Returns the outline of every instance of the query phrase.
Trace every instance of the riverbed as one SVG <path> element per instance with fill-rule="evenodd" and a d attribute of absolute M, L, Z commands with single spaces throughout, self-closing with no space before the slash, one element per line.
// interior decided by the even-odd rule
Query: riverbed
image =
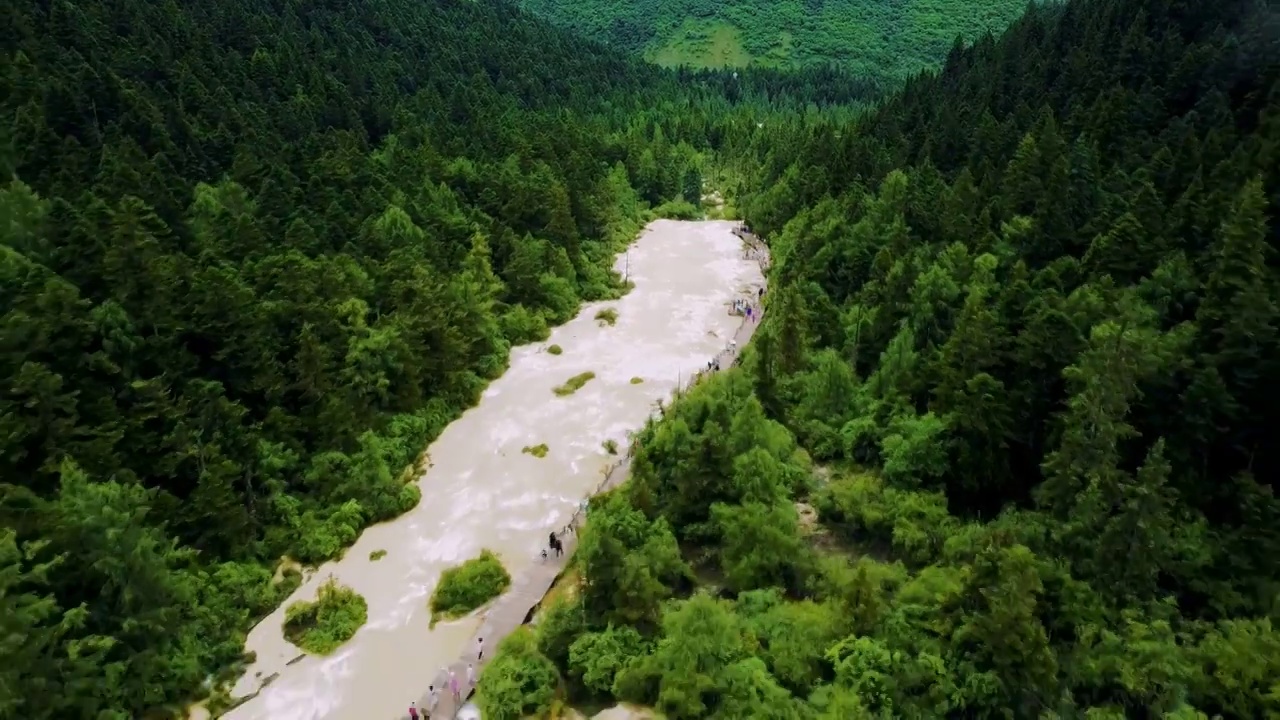
<path fill-rule="evenodd" d="M 251 631 L 246 647 L 258 657 L 234 690 L 240 698 L 258 690 L 266 677 L 276 676 L 258 695 L 225 716 L 234 720 L 387 720 L 400 716 L 440 668 L 456 660 L 481 622 L 476 616 L 431 627 L 427 601 L 442 571 L 488 548 L 498 553 L 513 576 L 535 561 L 548 533 L 564 525 L 581 499 L 599 484 L 602 470 L 615 460 L 603 447 L 609 439 L 625 452 L 628 432 L 638 429 L 675 387 L 725 347 L 741 320 L 728 312 L 735 298 L 754 296 L 763 281 L 758 263 L 745 258 L 732 221 L 658 221 L 651 223 L 615 265 L 636 287 L 622 299 L 589 304 L 545 341 L 512 349 L 510 369 L 487 388 L 479 404 L 450 425 L 428 449 L 428 467 L 419 480 L 423 501 L 406 515 L 366 530 L 341 560 L 323 565 L 278 609 Z M 369 621 L 352 640 L 327 657 L 306 656 L 282 638 L 283 608 L 294 601 L 314 598 L 318 586 L 331 575 L 363 595 L 369 605 Z M 552 389 L 585 371 L 596 376 L 571 395 L 558 397 Z M 594 319 L 606 307 L 618 313 L 613 326 Z M 546 444 L 547 455 L 539 459 L 521 449 Z M 386 550 L 384 558 L 370 562 L 370 552 Z M 559 344 L 559 356 L 546 351 Z"/>

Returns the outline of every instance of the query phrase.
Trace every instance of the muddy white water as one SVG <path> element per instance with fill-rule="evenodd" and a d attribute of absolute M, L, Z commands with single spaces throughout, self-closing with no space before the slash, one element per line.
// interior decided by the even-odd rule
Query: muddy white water
<path fill-rule="evenodd" d="M 599 484 L 601 472 L 613 459 L 601 446 L 609 438 L 625 449 L 628 432 L 639 428 L 674 388 L 724 347 L 741 321 L 728 313 L 733 299 L 754 294 L 764 281 L 756 263 L 743 258 L 741 241 L 730 232 L 736 223 L 724 221 L 683 222 L 662 220 L 651 223 L 615 266 L 636 285 L 623 299 L 590 304 L 546 341 L 513 349 L 510 369 L 487 389 L 480 403 L 449 426 L 427 451 L 431 464 L 420 479 L 423 501 L 404 517 L 367 529 L 341 560 L 323 565 L 277 610 L 251 631 L 246 647 L 258 657 L 234 690 L 239 698 L 255 692 L 269 676 L 279 675 L 254 697 L 225 716 L 237 720 L 388 720 L 400 716 L 441 667 L 457 659 L 480 623 L 478 616 L 430 627 L 427 601 L 442 571 L 490 548 L 499 554 L 514 577 L 534 561 L 549 532 L 564 525 L 581 499 Z M 294 601 L 314 598 L 318 586 L 331 575 L 363 595 L 369 606 L 369 621 L 351 640 L 328 657 L 308 656 L 291 663 L 302 653 L 282 637 L 283 608 Z M 597 376 L 570 397 L 556 397 L 551 389 L 588 370 Z M 601 326 L 593 317 L 604 306 L 617 310 L 617 324 Z M 536 458 L 520 450 L 543 443 L 550 448 L 545 458 Z M 545 352 L 552 343 L 562 346 L 561 356 Z M 377 549 L 388 552 L 379 562 L 368 558 Z"/>

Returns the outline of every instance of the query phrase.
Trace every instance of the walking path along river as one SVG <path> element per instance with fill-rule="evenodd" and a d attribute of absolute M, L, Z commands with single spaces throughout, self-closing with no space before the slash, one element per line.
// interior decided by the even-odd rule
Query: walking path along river
<path fill-rule="evenodd" d="M 546 341 L 513 349 L 510 369 L 487 389 L 480 403 L 449 426 L 428 450 L 429 466 L 420 479 L 424 500 L 405 516 L 367 530 L 341 560 L 323 565 L 278 609 L 251 631 L 246 647 L 258 657 L 236 688 L 237 696 L 253 696 L 226 716 L 235 720 L 363 720 L 403 716 L 409 701 L 419 701 L 441 668 L 460 662 L 459 680 L 465 680 L 465 658 L 475 653 L 475 638 L 486 622 L 486 656 L 525 616 L 558 568 L 538 556 L 549 531 L 565 527 L 585 496 L 600 487 L 603 471 L 619 459 L 603 450 L 605 439 L 625 450 L 629 432 L 639 428 L 682 379 L 687 380 L 727 346 L 735 333 L 747 331 L 735 341 L 740 349 L 751 331 L 729 309 L 736 298 L 755 299 L 764 279 L 756 259 L 747 255 L 731 221 L 683 222 L 661 220 L 651 224 L 616 265 L 636 286 L 622 299 L 588 305 Z M 312 599 L 319 585 L 331 575 L 366 597 L 370 619 L 355 637 L 327 658 L 305 655 L 281 637 L 284 607 L 298 599 Z M 442 571 L 476 555 L 485 547 L 498 553 L 514 578 L 511 592 L 474 616 L 431 627 L 427 601 Z M 557 397 L 551 389 L 588 370 L 597 376 L 572 395 Z M 614 326 L 594 319 L 603 307 L 618 312 Z M 520 451 L 543 443 L 549 447 L 544 459 Z M 450 717 L 445 690 L 439 717 Z M 386 549 L 387 555 L 374 563 L 368 555 Z M 564 350 L 559 356 L 545 351 L 554 343 Z"/>
<path fill-rule="evenodd" d="M 438 672 L 429 685 L 439 691 L 438 702 L 431 718 L 456 718 L 467 701 L 467 693 L 475 688 L 465 688 L 460 702 L 455 700 L 448 690 L 450 670 L 460 679 L 466 679 L 468 663 L 474 665 L 477 676 L 489 659 L 498 642 L 528 621 L 571 558 L 578 540 L 577 531 L 585 513 L 585 504 L 581 504 L 558 534 L 564 549 L 563 555 L 550 557 L 530 566 L 522 576 L 513 579 L 512 587 L 484 613 L 484 622 L 470 643 L 464 645 L 464 653 L 453 663 Z M 752 302 L 756 313 L 752 318 L 743 317 L 731 338 L 731 342 L 714 356 L 712 368 L 702 367 L 686 379 L 682 379 L 675 390 L 687 390 L 709 374 L 733 366 L 763 317 L 763 304 Z M 623 457 L 608 467 L 600 483 L 587 494 L 593 495 L 613 489 L 629 479 L 631 447 Z M 762 245 L 756 245 L 752 235 L 746 238 L 752 245 L 747 258 L 757 260 L 762 270 L 767 270 L 768 255 Z M 429 688 L 423 691 L 416 702 L 419 708 L 430 707 Z M 484 658 L 477 657 L 480 638 L 485 640 L 486 654 Z M 408 713 L 400 713 L 397 718 L 408 719 Z"/>

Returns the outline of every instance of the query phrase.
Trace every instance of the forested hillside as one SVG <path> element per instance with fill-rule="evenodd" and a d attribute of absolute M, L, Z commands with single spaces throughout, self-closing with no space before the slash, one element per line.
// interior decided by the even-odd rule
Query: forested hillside
<path fill-rule="evenodd" d="M 481 679 L 481 692 L 505 690 L 486 710 L 538 707 L 538 697 L 517 698 L 520 679 L 558 672 L 574 700 L 591 703 L 625 700 L 654 705 L 669 718 L 1090 718 L 1280 718 L 1280 506 L 1273 488 L 1280 473 L 1280 281 L 1275 250 L 1280 231 L 1280 59 L 1275 11 L 1259 1 L 1072 0 L 1063 7 L 1034 8 L 1001 38 L 954 51 L 939 74 L 918 78 L 855 127 L 812 119 L 764 126 L 743 155 L 761 161 L 742 206 L 775 254 L 765 321 L 741 367 L 700 384 L 639 436 L 631 483 L 592 504 L 576 558 L 582 578 L 577 595 L 554 606 L 533 633 L 513 638 Z"/>
<path fill-rule="evenodd" d="M 540 710 L 554 698 L 587 704 L 623 699 L 656 706 L 671 718 L 1260 718 L 1280 716 L 1280 507 L 1272 488 L 1280 472 L 1280 260 L 1280 66 L 1277 13 L 1261 0 L 1077 0 L 1033 8 L 999 39 L 981 36 L 1021 11 L 1020 3 L 767 4 L 605 6 L 587 2 L 558 20 L 614 44 L 612 49 L 541 23 L 501 1 L 26 2 L 0 10 L 0 378 L 0 719 L 165 717 L 238 663 L 245 629 L 288 594 L 293 578 L 271 579 L 285 555 L 310 565 L 338 555 L 367 525 L 395 516 L 419 501 L 404 469 L 504 366 L 510 345 L 540 337 L 585 301 L 625 290 L 605 267 L 656 206 L 699 193 L 703 172 L 720 174 L 775 254 L 767 316 L 742 365 L 698 387 L 642 433 L 630 485 L 593 503 L 575 561 L 583 581 L 536 629 L 508 640 L 480 680 L 487 718 Z M 698 31 L 776 66 L 835 60 L 841 67 L 733 73 L 667 72 L 622 56 L 619 46 L 678 64 Z M 914 79 L 855 125 L 850 110 L 945 55 L 943 70 Z"/>
<path fill-rule="evenodd" d="M 530 19 L 511 6 L 494 2 L 150 2 L 61 1 L 8 3 L 0 16 L 4 69 L 0 79 L 0 410 L 0 718 L 139 718 L 197 695 L 206 677 L 238 659 L 245 629 L 292 589 L 270 581 L 282 555 L 310 564 L 336 556 L 366 525 L 400 514 L 419 500 L 402 471 L 505 364 L 509 345 L 540 337 L 585 299 L 610 296 L 622 288 L 605 268 L 646 216 L 643 207 L 698 190 L 697 149 L 709 137 L 708 112 L 680 93 L 734 97 L 766 108 L 804 85 L 793 78 L 675 77 Z M 824 103 L 858 99 L 857 83 L 837 83 L 804 99 Z"/>
<path fill-rule="evenodd" d="M 682 0 L 520 0 L 523 7 L 583 34 L 668 67 L 735 67 L 756 66 L 791 68 L 835 63 L 862 77 L 896 81 L 941 62 L 959 36 L 971 41 L 991 31 L 997 34 L 1025 10 L 1025 0 Z"/>

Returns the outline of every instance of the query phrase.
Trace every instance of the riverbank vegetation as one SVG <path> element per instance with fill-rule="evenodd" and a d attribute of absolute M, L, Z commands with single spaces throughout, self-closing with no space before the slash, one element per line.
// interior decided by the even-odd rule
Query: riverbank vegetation
<path fill-rule="evenodd" d="M 544 443 L 533 446 L 526 446 L 522 448 L 521 452 L 537 458 L 544 458 L 549 451 L 549 447 Z"/>
<path fill-rule="evenodd" d="M 1280 714 L 1280 504 L 1274 494 L 1280 450 L 1270 439 L 1280 422 L 1280 281 L 1274 255 L 1280 164 L 1280 73 L 1262 6 L 1244 1 L 1188 5 L 1081 0 L 1031 10 L 1002 37 L 954 51 L 942 72 L 916 79 L 852 130 L 820 121 L 766 131 L 776 140 L 807 136 L 759 162 L 740 202 L 749 223 L 772 241 L 771 310 L 737 368 L 713 376 L 670 405 L 639 437 L 629 484 L 591 503 L 576 555 L 584 576 L 577 601 L 545 615 L 526 663 L 555 665 L 565 698 L 646 703 L 674 720 L 711 717 L 846 718 L 919 717 L 1259 718 Z M 817 525 L 802 524 L 797 502 L 817 510 Z"/>
<path fill-rule="evenodd" d="M 330 579 L 320 587 L 315 601 L 298 601 L 287 607 L 283 629 L 285 638 L 298 647 L 312 654 L 326 655 L 331 653 L 352 637 L 367 620 L 367 604 L 364 598 L 349 588 L 338 585 L 334 579 Z"/>
<path fill-rule="evenodd" d="M 595 373 L 592 371 L 586 371 L 570 378 L 561 385 L 553 388 L 553 392 L 556 396 L 561 397 L 569 396 L 583 387 L 586 383 L 595 378 Z"/>
<path fill-rule="evenodd" d="M 432 612 L 432 625 L 440 621 L 464 616 L 501 595 L 510 587 L 511 577 L 496 554 L 486 549 L 482 551 L 478 557 L 470 559 L 460 565 L 444 571 L 430 599 L 429 606 Z"/>
<path fill-rule="evenodd" d="M 478 679 L 476 701 L 483 717 L 498 720 L 517 720 L 538 715 L 552 707 L 558 686 L 556 667 L 538 651 L 534 634 L 528 627 L 521 627 L 500 642 L 494 658 L 486 667 L 494 670 Z"/>

